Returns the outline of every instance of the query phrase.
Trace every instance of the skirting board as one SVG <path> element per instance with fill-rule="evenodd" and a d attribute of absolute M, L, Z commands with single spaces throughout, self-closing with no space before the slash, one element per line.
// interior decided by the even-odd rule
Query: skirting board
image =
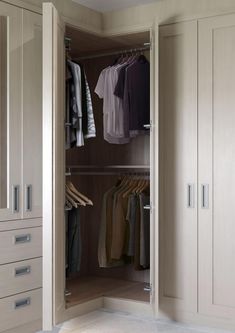
<path fill-rule="evenodd" d="M 95 299 L 72 307 L 67 309 L 64 313 L 63 318 L 61 318 L 61 322 L 64 322 L 74 318 L 78 316 L 84 315 L 85 314 L 94 311 L 103 307 L 103 297 L 102 297 Z"/>
<path fill-rule="evenodd" d="M 64 313 L 63 318 L 61 318 L 61 322 L 64 322 L 74 318 L 96 310 L 103 308 L 108 310 L 126 312 L 132 314 L 145 316 L 149 316 L 153 317 L 154 313 L 152 305 L 148 304 L 148 303 L 122 299 L 106 297 L 101 297 L 90 301 L 89 301 L 67 309 Z"/>
<path fill-rule="evenodd" d="M 125 312 L 137 315 L 145 316 L 149 316 L 153 317 L 154 313 L 152 305 L 145 302 L 141 302 L 123 299 L 105 297 L 103 299 L 103 308 L 106 309 L 114 311 Z"/>
<path fill-rule="evenodd" d="M 217 329 L 230 330 L 234 331 L 235 329 L 235 319 L 232 320 L 220 318 L 206 316 L 198 313 L 192 313 L 188 312 L 178 311 L 175 309 L 169 308 L 163 308 L 160 304 L 158 319 L 162 319 L 173 320 L 181 323 L 199 326 L 201 327 L 205 327 Z"/>

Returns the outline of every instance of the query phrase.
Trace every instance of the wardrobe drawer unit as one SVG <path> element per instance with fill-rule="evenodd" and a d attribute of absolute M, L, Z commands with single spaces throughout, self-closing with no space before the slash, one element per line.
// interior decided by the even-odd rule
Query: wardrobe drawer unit
<path fill-rule="evenodd" d="M 38 259 L 27 260 L 11 264 L 1 265 L 0 268 L 0 298 L 2 298 L 24 292 L 42 287 L 42 258 L 36 258 Z"/>
<path fill-rule="evenodd" d="M 32 321 L 40 319 L 42 314 L 41 312 L 42 302 L 42 292 L 41 288 L 36 290 L 19 294 L 14 296 L 5 298 L 0 300 L 0 312 L 1 316 L 0 325 L 0 332 L 19 326 Z"/>
<path fill-rule="evenodd" d="M 16 230 L 12 231 L 0 232 L 0 242 L 1 246 L 0 259 L 0 264 L 4 264 L 23 260 L 32 258 L 41 257 L 42 255 L 42 230 L 41 226 L 36 228 L 31 228 Z"/>

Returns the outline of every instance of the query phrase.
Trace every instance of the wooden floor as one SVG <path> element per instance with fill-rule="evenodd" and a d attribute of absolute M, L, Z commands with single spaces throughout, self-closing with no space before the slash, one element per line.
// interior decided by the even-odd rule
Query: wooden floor
<path fill-rule="evenodd" d="M 66 298 L 68 308 L 78 304 L 103 296 L 116 298 L 129 299 L 137 301 L 150 302 L 150 296 L 149 292 L 144 291 L 145 283 L 121 280 L 117 279 L 97 277 L 82 277 L 80 278 L 67 280 L 66 289 L 72 294 Z"/>

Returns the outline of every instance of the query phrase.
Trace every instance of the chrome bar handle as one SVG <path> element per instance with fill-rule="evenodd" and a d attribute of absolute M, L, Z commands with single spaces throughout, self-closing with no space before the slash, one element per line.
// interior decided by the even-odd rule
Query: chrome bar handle
<path fill-rule="evenodd" d="M 18 185 L 13 185 L 12 189 L 13 195 L 12 194 L 13 200 L 13 213 L 18 213 L 19 211 L 19 194 L 20 186 Z"/>
<path fill-rule="evenodd" d="M 26 212 L 28 212 L 32 211 L 32 185 L 26 185 L 25 190 L 25 208 Z"/>
<path fill-rule="evenodd" d="M 201 191 L 202 205 L 201 203 L 202 209 L 209 209 L 209 184 L 202 184 L 201 187 Z"/>
<path fill-rule="evenodd" d="M 29 297 L 24 299 L 18 300 L 15 302 L 15 308 L 16 310 L 26 306 L 29 306 L 31 303 L 31 298 Z"/>
<path fill-rule="evenodd" d="M 195 208 L 195 199 L 194 188 L 194 184 L 187 184 L 187 207 L 190 208 Z"/>
<path fill-rule="evenodd" d="M 31 236 L 30 234 L 27 234 L 23 235 L 19 235 L 15 236 L 15 242 L 16 246 L 18 244 L 29 243 L 31 240 Z"/>
<path fill-rule="evenodd" d="M 15 277 L 18 277 L 30 274 L 31 272 L 31 266 L 24 266 L 26 267 L 21 267 L 15 268 Z"/>

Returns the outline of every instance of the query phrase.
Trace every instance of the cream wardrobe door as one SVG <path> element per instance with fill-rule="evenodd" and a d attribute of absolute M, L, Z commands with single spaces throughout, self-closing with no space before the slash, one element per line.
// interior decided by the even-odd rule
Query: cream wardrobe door
<path fill-rule="evenodd" d="M 200 191 L 199 216 L 199 313 L 226 318 L 235 318 L 235 243 L 234 239 L 235 233 L 235 79 L 235 15 L 226 15 L 199 21 L 199 177 Z"/>
<path fill-rule="evenodd" d="M 0 191 L 0 221 L 17 219 L 21 218 L 21 213 L 22 209 L 20 202 L 22 188 L 21 177 L 22 164 L 21 157 L 21 140 L 22 128 L 21 124 L 22 110 L 21 98 L 22 60 L 22 11 L 18 8 L 0 1 L 0 178 L 1 182 Z"/>
<path fill-rule="evenodd" d="M 26 218 L 42 217 L 42 16 L 25 10 L 23 12 L 23 157 L 23 188 L 24 194 L 22 197 L 23 217 Z"/>
<path fill-rule="evenodd" d="M 160 132 L 160 252 L 160 309 L 172 316 L 178 311 L 197 312 L 197 306 L 197 21 L 179 23 L 160 27 L 160 109 L 160 120 L 159 124 Z"/>
<path fill-rule="evenodd" d="M 65 74 L 64 29 L 64 25 L 58 14 L 56 9 L 50 2 L 43 4 L 43 330 L 50 330 L 54 325 L 60 321 L 61 315 L 65 308 L 64 294 L 65 272 L 65 244 L 64 216 L 65 196 L 64 192 L 65 164 L 64 114 Z"/>

